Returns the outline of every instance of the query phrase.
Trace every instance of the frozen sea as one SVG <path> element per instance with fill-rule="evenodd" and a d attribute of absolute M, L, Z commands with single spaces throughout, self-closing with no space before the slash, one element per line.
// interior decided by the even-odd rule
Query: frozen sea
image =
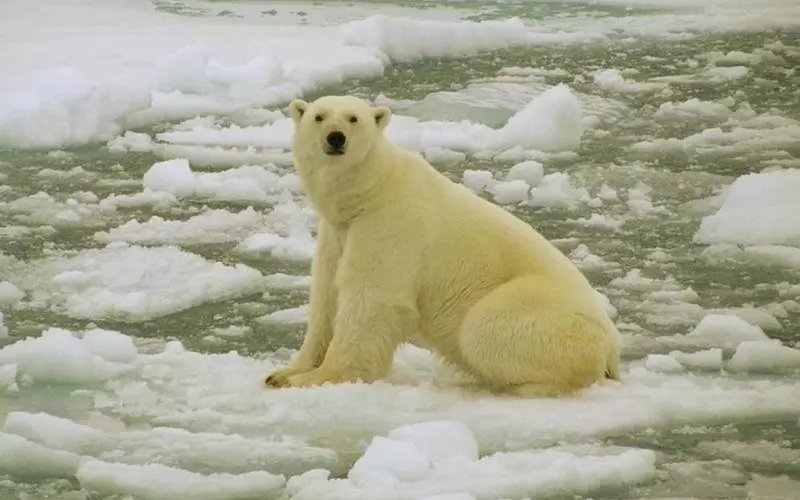
<path fill-rule="evenodd" d="M 282 500 L 799 499 L 800 478 L 800 3 L 795 0 L 414 1 L 1 0 L 0 19 L 0 500 Z M 388 381 L 298 390 L 265 390 L 262 377 L 292 357 L 304 334 L 316 220 L 291 165 L 288 101 L 333 93 L 355 94 L 394 111 L 389 138 L 422 154 L 446 174 L 527 221 L 556 243 L 585 272 L 623 334 L 623 386 L 592 387 L 576 397 L 527 401 L 479 393 L 423 350 L 403 345 Z"/>

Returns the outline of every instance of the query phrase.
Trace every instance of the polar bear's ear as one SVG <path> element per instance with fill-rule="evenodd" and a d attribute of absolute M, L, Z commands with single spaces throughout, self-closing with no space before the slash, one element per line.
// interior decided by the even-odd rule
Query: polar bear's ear
<path fill-rule="evenodd" d="M 291 116 L 295 123 L 299 123 L 301 119 L 305 113 L 308 106 L 307 102 L 301 99 L 294 99 L 289 106 Z"/>
<path fill-rule="evenodd" d="M 380 107 L 372 109 L 376 124 L 379 129 L 382 130 L 387 126 L 390 120 L 391 116 L 391 110 L 386 107 Z"/>

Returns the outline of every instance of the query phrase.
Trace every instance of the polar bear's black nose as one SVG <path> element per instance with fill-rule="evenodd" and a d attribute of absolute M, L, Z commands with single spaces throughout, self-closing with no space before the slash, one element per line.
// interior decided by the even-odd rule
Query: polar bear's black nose
<path fill-rule="evenodd" d="M 328 134 L 326 140 L 329 145 L 333 148 L 338 150 L 342 148 L 346 141 L 346 137 L 343 133 L 338 131 L 335 131 Z"/>

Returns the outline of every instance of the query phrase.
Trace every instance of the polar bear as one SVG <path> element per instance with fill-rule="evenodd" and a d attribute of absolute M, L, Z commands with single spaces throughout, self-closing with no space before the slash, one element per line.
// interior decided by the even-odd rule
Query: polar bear
<path fill-rule="evenodd" d="M 392 113 L 351 96 L 327 96 L 310 103 L 296 98 L 289 106 L 294 125 L 292 144 L 295 167 L 319 219 L 316 253 L 312 263 L 309 322 L 306 336 L 293 362 L 265 378 L 267 387 L 307 387 L 326 383 L 371 382 L 387 376 L 397 345 L 407 341 L 431 350 L 448 363 L 460 367 L 491 391 L 533 397 L 571 394 L 604 379 L 619 380 L 620 336 L 586 278 L 563 253 L 525 222 L 437 172 L 422 156 L 394 145 L 383 135 Z"/>

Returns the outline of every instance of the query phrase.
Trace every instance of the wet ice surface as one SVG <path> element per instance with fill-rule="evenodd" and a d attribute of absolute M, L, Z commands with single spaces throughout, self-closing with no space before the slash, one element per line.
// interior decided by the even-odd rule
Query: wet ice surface
<path fill-rule="evenodd" d="M 132 50 L 86 36 L 84 52 L 49 51 L 49 59 L 77 69 L 41 75 L 28 100 L 0 100 L 0 153 L 0 492 L 2 498 L 105 499 L 377 498 L 458 500 L 515 498 L 794 498 L 800 489 L 800 114 L 797 5 L 768 1 L 756 14 L 718 2 L 651 2 L 626 11 L 614 3 L 504 6 L 485 10 L 417 9 L 383 3 L 337 9 L 290 1 L 261 9 L 257 2 L 158 2 L 155 14 L 132 3 L 123 11 L 83 3 L 86 18 L 119 15 L 163 29 L 154 42 Z M 512 211 L 548 236 L 586 273 L 624 336 L 624 386 L 589 389 L 573 399 L 529 401 L 495 397 L 476 390 L 425 351 L 403 346 L 388 381 L 304 390 L 266 391 L 261 377 L 290 358 L 304 334 L 316 218 L 291 167 L 286 99 L 301 93 L 353 93 L 394 109 L 390 138 L 421 153 L 454 180 Z M 139 89 L 98 84 L 119 62 L 119 50 Z M 278 26 L 291 22 L 327 26 L 294 32 L 284 26 L 262 36 L 262 23 Z M 0 71 L 28 70 L 34 59 L 0 62 Z M 242 38 L 234 53 L 216 33 Z M 720 33 L 691 37 L 673 33 L 695 28 Z M 319 47 L 336 47 L 338 58 L 319 58 Z M 425 42 L 424 35 L 435 28 L 448 36 Z M 12 37 L 21 55 L 35 47 Z M 170 58 L 151 74 L 154 55 Z M 534 30 L 508 17 L 538 20 Z M 197 33 L 208 45 L 186 47 Z M 14 149 L 21 142 L 43 150 Z"/>

